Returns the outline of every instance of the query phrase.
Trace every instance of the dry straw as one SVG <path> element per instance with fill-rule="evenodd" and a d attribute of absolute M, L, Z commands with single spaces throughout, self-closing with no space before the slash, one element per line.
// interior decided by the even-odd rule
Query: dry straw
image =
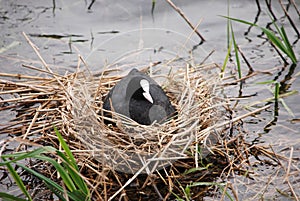
<path fill-rule="evenodd" d="M 79 75 L 67 88 L 67 93 L 70 94 L 70 103 L 67 99 L 66 104 L 71 106 L 71 115 L 65 122 L 73 122 L 68 125 L 74 128 L 72 134 L 82 141 L 89 149 L 93 150 L 93 155 L 101 164 L 109 164 L 109 167 L 119 171 L 133 174 L 139 171 L 149 174 L 175 160 L 186 158 L 186 150 L 190 147 L 192 143 L 197 143 L 206 139 L 210 132 L 202 133 L 199 136 L 200 131 L 215 124 L 218 111 L 216 107 L 220 101 L 214 94 L 217 84 L 219 80 L 217 74 L 208 79 L 204 78 L 203 72 L 215 68 L 215 64 L 196 68 L 188 66 L 179 68 L 170 68 L 167 75 L 160 73 L 159 76 L 164 78 L 162 86 L 171 100 L 172 104 L 176 107 L 178 114 L 173 118 L 168 121 L 161 124 L 155 123 L 149 126 L 141 125 L 124 116 L 120 115 L 114 113 L 112 120 L 102 115 L 106 111 L 102 111 L 102 100 L 115 83 L 120 80 L 123 76 L 111 76 L 89 77 L 83 74 Z M 109 120 L 115 123 L 114 125 L 106 125 L 104 120 Z"/>
<path fill-rule="evenodd" d="M 215 94 L 219 81 L 218 75 L 208 77 L 206 73 L 217 67 L 212 64 L 204 66 L 194 67 L 190 66 L 178 67 L 172 65 L 167 74 L 159 74 L 163 87 L 177 111 L 177 115 L 168 121 L 161 124 L 155 123 L 149 126 L 141 125 L 122 115 L 114 114 L 112 119 L 103 116 L 102 106 L 104 97 L 108 92 L 123 76 L 110 76 L 103 72 L 101 76 L 93 76 L 87 71 L 80 71 L 63 76 L 56 76 L 52 78 L 46 78 L 26 77 L 25 81 L 15 81 L 1 80 L 2 89 L 1 93 L 12 97 L 2 100 L 2 104 L 10 103 L 1 110 L 14 108 L 18 113 L 12 124 L 2 128 L 2 132 L 10 133 L 16 135 L 21 135 L 23 139 L 34 139 L 39 142 L 43 137 L 45 141 L 55 141 L 55 136 L 51 134 L 53 126 L 57 126 L 63 134 L 67 141 L 76 141 L 70 144 L 76 152 L 77 159 L 87 154 L 91 160 L 96 159 L 103 168 L 134 175 L 145 174 L 151 175 L 155 171 L 169 165 L 174 161 L 191 157 L 186 153 L 195 152 L 198 145 L 205 146 L 207 142 L 219 115 L 219 110 L 223 103 Z M 103 122 L 108 119 L 116 124 L 108 125 Z M 13 74 L 5 76 L 15 77 Z"/>
<path fill-rule="evenodd" d="M 168 121 L 161 124 L 155 123 L 149 126 L 141 125 L 122 115 L 114 114 L 110 121 L 115 123 L 108 125 L 103 122 L 109 118 L 103 116 L 102 103 L 108 91 L 127 73 L 122 71 L 121 75 L 114 75 L 106 70 L 95 76 L 85 66 L 73 73 L 62 76 L 52 72 L 28 37 L 24 34 L 29 43 L 36 52 L 46 69 L 42 70 L 32 66 L 25 65 L 23 66 L 44 73 L 44 76 L 35 76 L 8 74 L 1 73 L 1 77 L 9 77 L 9 79 L 0 79 L 1 90 L 0 95 L 5 98 L 0 101 L 2 111 L 16 110 L 16 118 L 8 124 L 1 128 L 0 133 L 9 133 L 19 137 L 20 145 L 18 149 L 22 148 L 22 143 L 30 141 L 43 145 L 58 146 L 56 138 L 52 131 L 54 126 L 58 127 L 74 153 L 78 163 L 101 176 L 99 182 L 107 180 L 108 172 L 120 172 L 133 176 L 121 185 L 116 173 L 115 176 L 120 184 L 118 189 L 107 194 L 105 183 L 98 183 L 105 191 L 105 196 L 110 194 L 112 199 L 141 174 L 151 175 L 158 170 L 182 159 L 194 159 L 193 167 L 198 167 L 200 158 L 213 151 L 220 153 L 225 157 L 228 153 L 227 146 L 219 147 L 227 143 L 222 141 L 222 131 L 229 129 L 234 122 L 265 109 L 265 107 L 236 118 L 226 121 L 226 101 L 221 97 L 220 82 L 216 64 L 192 65 L 187 62 L 183 65 L 172 61 L 167 61 L 159 66 L 142 68 L 144 72 L 151 71 L 153 78 L 159 82 L 177 110 L 177 115 Z M 101 171 L 96 170 L 95 160 L 100 166 Z M 85 61 L 80 57 L 79 64 Z M 218 147 L 214 145 L 218 142 Z M 97 182 L 93 180 L 89 182 Z"/>

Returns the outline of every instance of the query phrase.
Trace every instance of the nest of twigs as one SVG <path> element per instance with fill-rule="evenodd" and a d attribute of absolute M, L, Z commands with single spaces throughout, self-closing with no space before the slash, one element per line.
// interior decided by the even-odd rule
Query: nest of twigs
<path fill-rule="evenodd" d="M 219 153 L 222 163 L 218 164 L 223 167 L 231 162 L 227 160 L 230 153 L 237 156 L 234 163 L 244 160 L 239 152 L 228 147 L 248 147 L 239 137 L 229 139 L 230 143 L 227 143 L 225 134 L 234 127 L 234 122 L 264 109 L 262 108 L 239 117 L 233 118 L 228 113 L 225 100 L 220 97 L 220 76 L 217 72 L 218 67 L 215 63 L 204 65 L 184 65 L 169 61 L 160 65 L 139 68 L 147 73 L 160 84 L 175 107 L 177 112 L 176 116 L 161 124 L 155 123 L 149 126 L 141 125 L 126 117 L 118 114 L 113 114 L 111 118 L 104 116 L 102 106 L 104 98 L 110 90 L 127 72 L 105 70 L 93 75 L 86 66 L 80 68 L 75 72 L 62 76 L 53 72 L 41 58 L 46 70 L 27 65 L 23 66 L 45 74 L 40 76 L 34 76 L 15 74 L 0 74 L 11 79 L 0 79 L 1 95 L 1 111 L 15 112 L 16 118 L 1 127 L 0 132 L 19 137 L 20 144 L 48 145 L 59 147 L 56 137 L 53 133 L 53 125 L 58 128 L 71 148 L 78 163 L 87 174 L 86 179 L 91 183 L 106 191 L 102 194 L 96 193 L 98 197 L 114 197 L 119 193 L 135 179 L 143 175 L 149 176 L 162 169 L 166 172 L 164 168 L 170 165 L 175 168 L 169 174 L 169 180 L 162 179 L 164 185 L 168 184 L 167 191 L 176 186 L 170 178 L 175 178 L 186 180 L 179 169 L 187 170 L 198 166 L 206 154 L 214 153 L 215 159 Z M 155 188 L 158 195 L 162 198 L 159 191 L 155 186 L 155 182 L 150 182 Z M 106 187 L 107 183 L 112 186 L 109 193 Z M 100 179 L 96 179 L 92 174 L 100 175 Z M 166 197 L 170 197 L 170 192 L 166 192 Z M 143 186 L 147 185 L 148 178 L 145 182 Z M 114 123 L 107 124 L 107 120 Z M 123 178 L 121 175 L 130 175 Z M 159 177 L 163 176 L 159 172 Z"/>
<path fill-rule="evenodd" d="M 186 151 L 192 143 L 198 143 L 207 139 L 211 131 L 203 132 L 199 132 L 215 124 L 218 116 L 217 103 L 221 101 L 216 97 L 215 92 L 218 81 L 217 75 L 207 79 L 203 73 L 207 69 L 215 67 L 214 63 L 212 65 L 204 66 L 197 68 L 187 67 L 172 69 L 166 75 L 158 71 L 157 74 L 161 79 L 162 86 L 177 110 L 177 115 L 170 120 L 161 124 L 155 123 L 149 126 L 141 125 L 126 117 L 118 114 L 113 114 L 113 119 L 103 116 L 102 106 L 104 98 L 113 85 L 120 80 L 123 76 L 108 76 L 88 77 L 83 75 L 77 75 L 72 84 L 68 84 L 65 96 L 69 95 L 69 100 L 66 98 L 66 106 L 69 106 L 71 114 L 67 116 L 65 122 L 68 127 L 68 133 L 71 133 L 82 141 L 89 149 L 93 150 L 92 154 L 101 164 L 108 164 L 111 169 L 133 174 L 137 172 L 150 173 L 169 164 L 173 161 L 186 157 Z M 115 123 L 107 125 L 105 119 Z M 152 73 L 155 80 L 156 73 Z"/>
<path fill-rule="evenodd" d="M 150 174 L 157 170 L 169 165 L 176 160 L 189 158 L 200 146 L 209 148 L 215 140 L 210 137 L 211 132 L 217 124 L 221 106 L 225 103 L 217 95 L 219 79 L 218 74 L 208 74 L 217 67 L 213 64 L 194 67 L 189 66 L 183 67 L 170 67 L 164 75 L 157 66 L 152 68 L 153 76 L 161 85 L 178 112 L 175 117 L 161 124 L 155 123 L 149 126 L 141 125 L 122 115 L 115 114 L 110 118 L 103 115 L 102 105 L 104 98 L 112 87 L 127 73 L 122 71 L 120 75 L 110 75 L 107 70 L 93 76 L 88 70 L 75 72 L 64 76 L 56 75 L 49 68 L 47 74 L 51 74 L 51 78 L 32 76 L 8 74 L 4 75 L 20 79 L 16 81 L 1 80 L 2 94 L 5 94 L 5 98 L 2 102 L 2 110 L 8 110 L 13 109 L 16 113 L 16 118 L 9 124 L 1 128 L 1 132 L 12 134 L 16 136 L 21 135 L 23 139 L 32 139 L 37 142 L 44 138 L 46 145 L 55 140 L 56 136 L 52 135 L 53 126 L 57 126 L 67 140 L 73 139 L 81 144 L 76 146 L 79 150 L 86 151 L 85 155 L 89 155 L 91 159 L 96 159 L 102 167 L 128 174 Z M 107 124 L 105 120 L 108 120 L 114 124 Z M 24 65 L 24 66 L 38 70 L 36 68 Z M 150 68 L 144 68 L 145 73 Z M 38 134 L 44 134 L 43 138 Z"/>
<path fill-rule="evenodd" d="M 104 98 L 108 92 L 123 76 L 111 76 L 102 74 L 98 76 L 93 76 L 85 72 L 78 72 L 63 76 L 56 75 L 52 78 L 38 78 L 34 76 L 24 82 L 15 82 L 2 80 L 2 92 L 15 97 L 5 101 L 7 106 L 2 107 L 3 110 L 13 108 L 17 111 L 17 117 L 14 125 L 9 125 L 1 129 L 12 134 L 27 136 L 31 136 L 40 132 L 45 133 L 56 125 L 66 136 L 70 135 L 80 140 L 91 153 L 100 163 L 109 165 L 110 168 L 128 173 L 134 173 L 142 171 L 152 172 L 159 167 L 169 164 L 171 161 L 187 157 L 185 152 L 192 143 L 206 142 L 210 132 L 209 127 L 213 127 L 217 123 L 218 109 L 220 100 L 215 94 L 218 81 L 218 76 L 205 77 L 204 72 L 216 66 L 213 64 L 197 68 L 185 67 L 168 71 L 168 75 L 159 74 L 163 87 L 177 111 L 177 115 L 168 121 L 161 124 L 155 123 L 149 126 L 141 125 L 126 117 L 115 113 L 112 119 L 103 115 L 102 106 Z M 106 124 L 104 120 L 109 120 L 116 124 Z M 8 104 L 11 100 L 15 105 Z"/>

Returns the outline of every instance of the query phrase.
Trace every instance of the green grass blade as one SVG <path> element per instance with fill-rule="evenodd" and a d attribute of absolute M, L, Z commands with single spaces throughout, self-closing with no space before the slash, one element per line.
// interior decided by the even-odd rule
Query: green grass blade
<path fill-rule="evenodd" d="M 57 155 L 58 155 L 66 162 L 65 167 L 66 168 L 68 169 L 68 172 L 73 180 L 75 184 L 85 195 L 89 196 L 89 190 L 86 184 L 79 174 L 79 169 L 77 165 L 76 161 L 70 149 L 62 136 L 55 126 L 54 128 L 55 132 L 58 137 L 60 143 L 62 147 L 66 153 L 66 156 L 61 152 L 57 150 Z"/>
<path fill-rule="evenodd" d="M 47 161 L 53 165 L 60 175 L 66 186 L 70 191 L 72 191 L 76 190 L 75 184 L 73 182 L 70 176 L 66 170 L 57 162 L 53 159 L 49 157 L 45 156 L 36 156 L 35 158 L 45 161 Z"/>
<path fill-rule="evenodd" d="M 52 186 L 53 189 L 55 189 L 54 193 L 57 192 L 55 193 L 60 192 L 63 196 L 64 190 L 60 185 L 59 185 L 50 179 L 39 173 L 29 168 L 22 164 L 18 163 L 15 164 L 21 167 L 25 170 L 32 174 L 40 179 L 48 185 Z M 68 192 L 68 195 L 71 199 L 76 200 L 76 196 L 74 196 Z"/>
<path fill-rule="evenodd" d="M 185 189 L 183 189 L 184 191 L 184 195 L 185 193 L 186 200 L 191 200 L 191 188 L 187 185 Z"/>
<path fill-rule="evenodd" d="M 241 23 L 253 26 L 259 26 L 255 24 L 244 20 L 239 19 L 226 16 L 220 15 L 222 17 L 226 18 L 230 20 L 236 21 Z"/>
<path fill-rule="evenodd" d="M 81 192 L 86 196 L 88 197 L 90 193 L 89 194 L 89 190 L 86 184 L 82 178 L 77 170 L 75 170 L 72 166 L 71 167 L 68 163 L 64 162 L 62 164 L 68 173 L 69 175 L 72 179 L 76 187 L 78 187 Z"/>
<path fill-rule="evenodd" d="M 265 80 L 267 81 L 257 82 L 254 84 L 272 84 L 276 82 L 273 80 Z"/>
<path fill-rule="evenodd" d="M 184 174 L 188 174 L 200 171 L 207 170 L 211 165 L 211 163 L 208 164 L 204 167 L 197 167 L 189 169 L 184 172 Z"/>
<path fill-rule="evenodd" d="M 269 16 L 272 21 L 272 23 L 275 27 L 277 31 L 281 38 L 283 38 L 283 36 L 278 26 L 270 14 L 268 13 Z"/>
<path fill-rule="evenodd" d="M 71 162 L 67 160 L 69 159 L 62 153 L 63 152 L 57 151 L 57 155 L 61 157 L 62 158 L 64 162 L 62 164 L 63 166 L 66 170 L 74 182 L 75 185 L 80 189 L 87 194 L 88 194 L 88 189 L 85 183 L 79 174 L 77 165 L 75 163 L 76 168 L 72 167 L 75 165 L 69 163 Z"/>
<path fill-rule="evenodd" d="M 52 186 L 56 189 L 61 192 L 63 192 L 63 188 L 59 185 L 50 179 L 39 173 L 24 165 L 20 163 L 16 163 L 16 165 L 17 165 L 23 168 L 23 169 L 37 177 L 46 183 Z"/>
<path fill-rule="evenodd" d="M 54 127 L 54 130 L 62 147 L 68 157 L 70 163 L 69 164 L 73 166 L 75 168 L 77 168 L 76 162 L 74 157 L 70 149 L 67 144 L 64 140 L 62 136 L 59 131 L 58 131 L 56 127 Z"/>
<path fill-rule="evenodd" d="M 280 39 L 270 30 L 262 27 L 260 27 L 261 29 L 266 35 L 270 41 L 282 51 L 285 53 L 286 53 L 286 49 L 284 45 Z"/>
<path fill-rule="evenodd" d="M 64 197 L 64 193 L 60 191 L 53 186 L 46 182 L 44 182 L 48 189 L 58 197 L 60 201 L 66 201 L 66 198 Z"/>
<path fill-rule="evenodd" d="M 234 48 L 236 60 L 238 72 L 239 79 L 243 78 L 242 77 L 241 68 L 240 61 L 238 53 L 238 49 L 235 38 L 234 32 L 232 27 L 232 23 L 230 21 L 230 25 L 232 37 Z"/>
<path fill-rule="evenodd" d="M 16 162 L 23 159 L 28 158 L 34 158 L 39 159 L 45 161 L 47 161 L 53 165 L 59 173 L 68 189 L 71 191 L 77 190 L 76 189 L 76 187 L 74 183 L 68 173 L 69 172 L 66 172 L 62 166 L 53 159 L 49 157 L 41 155 L 44 153 L 49 153 L 50 150 L 52 152 L 57 149 L 50 147 L 41 147 L 32 151 L 24 153 L 13 154 L 3 155 L 3 159 L 6 157 L 16 157 L 15 159 L 8 161 L 7 161 L 0 163 L 0 165 L 10 165 L 10 163 Z M 17 173 L 15 176 L 14 172 L 12 172 L 10 171 L 14 178 L 18 176 Z M 22 186 L 19 186 L 20 184 L 17 183 L 19 187 L 22 188 Z M 21 189 L 24 194 L 26 192 L 23 192 L 23 189 Z M 15 181 L 18 182 L 18 180 Z"/>
<path fill-rule="evenodd" d="M 253 23 L 243 20 L 226 16 L 222 16 L 221 14 L 221 18 L 222 17 L 238 22 L 249 25 L 259 27 L 266 35 L 269 40 L 278 48 L 283 52 L 291 59 L 294 64 L 298 62 L 297 61 L 295 54 L 291 45 L 289 41 L 285 31 L 283 27 L 280 29 L 274 21 L 273 22 L 274 25 L 277 30 L 277 31 L 281 38 L 277 37 L 275 33 L 272 31 L 263 27 L 257 25 Z"/>
<path fill-rule="evenodd" d="M 18 162 L 19 161 L 28 158 L 34 158 L 39 160 L 46 161 L 52 164 L 60 175 L 64 183 L 68 190 L 68 196 L 73 200 L 89 200 L 90 193 L 88 188 L 86 184 L 82 178 L 79 173 L 79 169 L 77 165 L 74 157 L 68 146 L 61 135 L 55 127 L 55 131 L 61 144 L 66 154 L 52 147 L 40 147 L 32 151 L 28 152 L 22 152 L 4 155 L 1 156 L 4 161 L 0 163 L 0 167 L 5 165 L 9 169 L 10 173 L 23 193 L 28 197 L 27 200 L 32 200 L 30 196 L 26 190 L 25 186 L 16 171 L 12 167 L 11 163 L 14 163 L 43 181 L 53 193 L 57 195 L 61 200 L 66 200 L 64 197 L 65 193 L 63 188 L 56 183 L 50 179 L 33 170 Z M 44 155 L 46 153 L 55 153 L 62 159 L 62 163 L 60 164 L 54 159 Z M 6 158 L 14 158 L 11 160 L 6 160 Z"/>
<path fill-rule="evenodd" d="M 196 168 L 192 168 L 184 172 L 184 174 L 188 174 L 193 173 L 198 171 L 207 170 L 207 168 L 205 167 L 200 167 Z"/>
<path fill-rule="evenodd" d="M 227 19 L 227 27 L 226 25 L 227 33 L 227 47 L 229 50 L 229 46 L 231 46 L 230 33 L 230 19 Z M 227 0 L 227 16 L 230 16 L 230 0 Z M 230 49 L 231 51 L 231 48 Z"/>
<path fill-rule="evenodd" d="M 56 149 L 52 147 L 48 146 L 44 146 L 46 147 L 40 147 L 32 151 L 28 152 L 22 152 L 11 154 L 2 155 L 1 157 L 4 158 L 14 158 L 13 160 L 2 162 L 0 162 L 0 166 L 1 166 L 5 165 L 9 163 L 13 163 L 27 158 L 31 158 L 39 155 L 43 153 L 55 152 Z"/>
<path fill-rule="evenodd" d="M 27 197 L 27 199 L 31 201 L 32 199 L 25 186 L 22 180 L 18 174 L 14 169 L 10 163 L 7 163 L 6 165 L 10 173 L 17 185 L 25 196 Z M 4 162 L 6 159 L 3 158 Z"/>
<path fill-rule="evenodd" d="M 229 59 L 230 54 L 232 46 L 232 41 L 230 41 L 226 56 L 224 60 L 222 68 L 221 69 L 222 74 L 224 72 L 227 65 L 227 63 Z"/>
<path fill-rule="evenodd" d="M 282 38 L 285 44 L 287 50 L 289 54 L 289 56 L 294 64 L 298 63 L 297 62 L 297 59 L 294 52 L 292 47 L 286 34 L 284 27 L 281 27 Z"/>
<path fill-rule="evenodd" d="M 1 192 L 0 193 L 0 199 L 1 197 L 3 201 L 29 201 L 26 199 L 19 198 L 7 193 Z"/>
<path fill-rule="evenodd" d="M 274 45 L 275 45 L 283 51 L 285 51 L 285 48 L 280 39 L 270 30 L 263 27 L 261 27 L 253 23 L 243 20 L 235 18 L 224 16 L 222 16 L 222 17 L 238 22 L 249 25 L 258 27 L 267 35 L 268 39 L 274 43 Z"/>
<path fill-rule="evenodd" d="M 170 193 L 176 197 L 176 201 L 185 201 L 185 200 L 181 198 L 176 194 L 173 192 Z"/>
<path fill-rule="evenodd" d="M 204 186 L 220 186 L 218 185 L 222 186 L 220 185 L 226 185 L 224 183 L 210 182 L 194 182 L 188 185 L 191 187 Z"/>
<path fill-rule="evenodd" d="M 70 192 L 70 196 L 74 198 L 75 198 L 75 200 L 81 201 L 90 200 L 86 198 L 88 197 L 79 190 L 75 190 L 77 191 Z"/>
<path fill-rule="evenodd" d="M 52 186 L 53 190 L 54 189 L 56 190 L 51 192 L 54 192 L 56 195 L 58 191 L 59 192 L 62 194 L 64 193 L 64 189 L 59 185 L 50 179 L 39 173 L 33 170 L 22 164 L 18 163 L 16 163 L 17 165 L 21 167 L 28 172 L 40 179 L 48 185 Z"/>

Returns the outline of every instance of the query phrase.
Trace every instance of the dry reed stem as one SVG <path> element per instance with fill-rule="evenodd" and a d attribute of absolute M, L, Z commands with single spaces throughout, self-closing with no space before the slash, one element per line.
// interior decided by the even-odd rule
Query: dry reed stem
<path fill-rule="evenodd" d="M 279 0 L 281 7 L 285 14 L 285 15 L 288 19 L 292 27 L 296 33 L 299 40 L 300 36 L 300 33 L 297 27 L 288 13 L 287 9 L 284 7 L 282 0 Z M 296 9 L 297 11 L 297 7 L 295 7 Z"/>
<path fill-rule="evenodd" d="M 299 17 L 300 17 L 300 12 L 298 8 L 296 2 L 295 4 L 295 0 L 291 0 L 292 3 Z"/>
<path fill-rule="evenodd" d="M 194 27 L 190 21 L 185 15 L 183 11 L 178 7 L 170 0 L 166 0 L 172 8 L 178 12 L 192 29 L 199 37 L 201 40 L 201 42 L 204 42 L 205 40 L 203 36 L 198 32 L 197 27 L 199 26 Z"/>
<path fill-rule="evenodd" d="M 279 163 L 281 167 L 284 171 L 286 174 L 285 178 L 284 179 L 287 183 L 289 187 L 292 194 L 296 201 L 299 201 L 299 197 L 298 196 L 295 192 L 293 187 L 289 180 L 290 169 L 292 160 L 293 152 L 293 147 L 291 147 L 290 155 L 288 159 L 288 164 L 286 169 L 284 165 L 283 165 L 279 159 L 278 160 Z M 275 153 L 272 147 L 271 147 L 273 152 L 275 156 L 276 157 L 277 157 L 277 153 L 276 155 Z"/>

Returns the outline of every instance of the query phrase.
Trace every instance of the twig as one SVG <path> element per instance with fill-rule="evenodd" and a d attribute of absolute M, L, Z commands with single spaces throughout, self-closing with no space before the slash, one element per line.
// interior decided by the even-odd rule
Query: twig
<path fill-rule="evenodd" d="M 244 34 L 246 36 L 249 34 L 251 29 L 254 25 L 253 24 L 256 24 L 260 15 L 261 11 L 260 0 L 256 0 L 257 9 L 257 13 L 255 17 L 254 21 L 252 25 L 250 25 L 248 29 Z"/>
<path fill-rule="evenodd" d="M 92 6 L 96 0 L 92 0 L 89 6 L 88 5 L 88 10 L 91 10 Z"/>
<path fill-rule="evenodd" d="M 270 45 L 274 48 L 277 53 L 283 61 L 285 65 L 288 65 L 289 63 L 287 61 L 276 46 L 270 41 L 269 40 Z"/>
<path fill-rule="evenodd" d="M 236 84 L 242 81 L 252 77 L 258 74 L 260 72 L 255 71 L 254 72 L 243 77 L 239 79 L 232 81 L 233 82 L 224 83 L 223 86 L 226 86 Z"/>
<path fill-rule="evenodd" d="M 47 70 L 55 77 L 55 75 L 52 71 L 48 66 L 47 64 L 40 54 L 38 50 L 38 49 L 34 43 L 33 45 L 33 43 L 26 34 L 27 33 L 23 32 L 22 31 L 23 35 L 31 47 L 32 47 L 36 54 L 39 58 L 42 63 Z"/>
<path fill-rule="evenodd" d="M 182 47 L 186 47 L 185 46 L 187 43 L 191 38 L 195 31 L 197 30 L 203 19 L 201 18 L 197 24 L 191 32 L 184 43 L 183 43 Z M 193 49 L 194 51 L 194 46 Z"/>
<path fill-rule="evenodd" d="M 20 74 L 16 74 L 4 73 L 0 73 L 0 76 L 5 77 L 14 77 L 18 79 L 30 79 L 39 80 L 43 80 L 46 79 L 41 77 L 35 76 L 26 75 Z"/>
<path fill-rule="evenodd" d="M 166 0 L 171 6 L 174 9 L 180 14 L 192 29 L 196 31 L 195 32 L 200 38 L 202 43 L 203 42 L 206 40 L 204 38 L 192 24 L 189 20 L 185 15 L 182 10 L 175 5 L 171 0 Z"/>
<path fill-rule="evenodd" d="M 262 111 L 269 108 L 270 106 L 271 105 L 267 105 L 261 108 L 259 108 L 253 111 L 240 116 L 236 117 L 229 121 L 227 121 L 214 125 L 214 127 L 213 128 L 209 127 L 199 132 L 198 136 L 201 136 L 209 133 L 209 131 L 213 129 L 216 130 L 221 128 L 226 125 L 232 123 L 230 122 L 235 122 L 245 118 L 249 116 L 253 115 Z"/>
<path fill-rule="evenodd" d="M 296 26 L 291 18 L 288 13 L 282 2 L 282 0 L 279 0 L 281 6 L 285 14 L 289 21 L 296 33 L 298 38 L 300 37 L 300 34 Z"/>
<path fill-rule="evenodd" d="M 45 61 L 40 54 L 38 50 L 38 49 L 34 43 L 33 45 L 33 43 L 26 34 L 27 33 L 23 32 L 22 31 L 23 35 L 31 47 L 32 47 L 36 54 L 37 55 L 44 66 L 49 72 L 49 73 L 53 75 L 53 76 L 61 86 L 64 90 L 66 92 L 66 96 L 69 101 L 72 102 L 70 98 L 70 95 L 66 89 L 63 83 L 59 80 L 58 75 L 57 77 L 55 73 L 53 73 L 53 72 L 49 67 Z"/>
<path fill-rule="evenodd" d="M 39 114 L 39 110 L 47 104 L 47 102 L 45 103 L 40 105 L 38 109 L 37 109 L 33 118 L 27 129 L 25 135 L 21 138 L 24 140 L 26 139 L 28 135 L 31 130 L 32 127 L 36 121 L 37 118 Z M 22 146 L 23 145 L 22 143 L 16 148 L 16 152 L 18 152 Z"/>
<path fill-rule="evenodd" d="M 207 60 L 215 51 L 214 49 L 202 60 L 204 61 L 201 61 L 199 65 L 203 65 Z"/>
<path fill-rule="evenodd" d="M 283 170 L 285 171 L 286 175 L 285 179 L 296 201 L 299 201 L 298 197 L 293 188 L 293 187 L 290 182 L 288 178 L 289 173 L 292 159 L 293 151 L 293 147 L 291 147 L 291 150 L 289 159 L 288 164 L 288 168 L 286 169 L 281 162 L 277 157 L 277 153 L 276 155 L 275 152 L 272 146 L 270 146 L 272 151 L 273 151 L 274 154 L 278 161 L 278 162 Z"/>
<path fill-rule="evenodd" d="M 49 72 L 45 70 L 37 68 L 36 67 L 24 64 L 22 64 L 22 67 L 24 67 L 38 71 L 49 74 L 54 75 L 58 77 L 60 77 L 65 78 L 65 77 L 58 74 L 52 72 L 52 73 Z"/>
<path fill-rule="evenodd" d="M 294 0 L 291 0 L 292 3 L 299 17 L 300 17 L 300 12 Z"/>
<path fill-rule="evenodd" d="M 4 80 L 0 79 L 0 83 L 7 84 L 7 85 L 20 86 L 32 89 L 36 91 L 47 93 L 49 93 L 46 89 L 48 88 L 45 86 L 39 86 L 39 88 L 36 87 L 32 85 L 24 83 L 19 83 L 6 80 Z M 45 89 L 42 89 L 43 88 Z"/>
<path fill-rule="evenodd" d="M 242 57 L 246 64 L 249 70 L 248 75 L 254 72 L 254 70 L 250 64 L 245 56 L 241 50 L 239 46 L 237 46 L 237 48 Z"/>
<path fill-rule="evenodd" d="M 127 181 L 122 187 L 111 196 L 108 200 L 109 201 L 113 200 L 120 192 L 134 180 L 145 168 L 147 168 L 150 163 L 150 161 L 147 161 L 147 163 L 145 163 L 143 167 L 138 170 L 140 171 L 138 171 L 129 179 Z"/>
<path fill-rule="evenodd" d="M 8 144 L 8 141 L 10 140 L 1 140 L 0 143 L 0 148 L 1 146 L 0 153 L 0 158 L 5 149 Z"/>
<path fill-rule="evenodd" d="M 290 155 L 288 163 L 288 167 L 287 167 L 285 180 L 286 180 L 293 195 L 296 200 L 297 201 L 299 201 L 298 197 L 293 188 L 293 187 L 290 182 L 288 178 L 289 176 L 291 164 L 292 160 L 293 154 L 294 149 L 293 146 L 291 148 Z"/>
<path fill-rule="evenodd" d="M 267 1 L 269 0 L 265 0 L 266 3 L 269 10 L 269 11 L 273 17 L 274 21 L 277 21 L 277 19 L 274 13 L 273 12 L 271 4 L 271 0 Z"/>
<path fill-rule="evenodd" d="M 21 101 L 24 102 L 22 101 L 29 102 L 39 102 L 51 100 L 66 100 L 63 98 L 47 99 L 34 99 L 37 98 L 39 96 L 44 95 L 48 95 L 48 93 L 42 94 L 44 93 L 40 93 L 33 95 L 29 96 L 29 95 L 27 96 L 15 98 L 8 99 L 4 100 L 0 100 L 0 103 L 17 102 Z"/>

